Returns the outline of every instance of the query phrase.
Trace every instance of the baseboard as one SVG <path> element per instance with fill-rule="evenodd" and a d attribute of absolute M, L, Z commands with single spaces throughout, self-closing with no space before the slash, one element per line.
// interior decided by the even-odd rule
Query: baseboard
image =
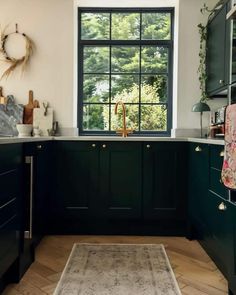
<path fill-rule="evenodd" d="M 53 225 L 53 221 L 48 223 L 52 225 L 52 227 L 47 229 L 49 231 L 45 234 L 52 235 L 64 235 L 71 234 L 75 235 L 79 234 L 86 235 L 122 235 L 159 236 L 182 236 L 186 237 L 187 233 L 186 221 L 181 220 L 159 220 L 151 221 L 129 220 L 111 220 L 107 221 L 95 220 L 91 221 L 85 220 L 72 221 L 70 220 L 64 219 L 59 223 Z"/>

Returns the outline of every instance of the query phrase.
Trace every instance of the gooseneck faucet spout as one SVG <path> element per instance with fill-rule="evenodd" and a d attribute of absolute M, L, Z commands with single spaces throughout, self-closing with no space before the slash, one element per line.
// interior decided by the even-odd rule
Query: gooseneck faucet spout
<path fill-rule="evenodd" d="M 116 131 L 117 133 L 122 135 L 122 137 L 126 137 L 129 135 L 127 134 L 133 133 L 133 129 L 127 129 L 126 124 L 126 110 L 125 105 L 122 101 L 118 101 L 115 106 L 115 114 L 117 114 L 118 106 L 121 105 L 122 107 L 122 111 L 123 125 L 123 129 L 117 129 Z"/>

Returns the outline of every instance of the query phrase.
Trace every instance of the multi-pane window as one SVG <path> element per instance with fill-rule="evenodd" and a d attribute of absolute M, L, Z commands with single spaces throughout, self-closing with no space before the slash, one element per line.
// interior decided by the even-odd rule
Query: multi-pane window
<path fill-rule="evenodd" d="M 101 9 L 97 10 L 79 9 L 78 59 L 78 97 L 78 122 L 80 133 L 88 134 L 92 133 L 109 134 L 115 133 L 116 128 L 122 128 L 121 107 L 118 112 L 118 116 L 114 114 L 115 103 L 122 100 L 126 106 L 126 115 L 127 127 L 135 130 L 135 134 L 169 134 L 171 127 L 172 97 L 172 62 L 173 40 L 173 9 Z"/>

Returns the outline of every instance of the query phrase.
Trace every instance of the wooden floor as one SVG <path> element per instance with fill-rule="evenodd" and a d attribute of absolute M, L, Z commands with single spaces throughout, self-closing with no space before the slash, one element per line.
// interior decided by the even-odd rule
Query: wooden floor
<path fill-rule="evenodd" d="M 82 242 L 87 243 L 136 243 L 134 244 L 162 243 L 165 245 L 167 253 L 183 295 L 220 295 L 227 294 L 227 284 L 225 280 L 214 264 L 196 241 L 189 241 L 185 238 L 173 237 L 154 237 L 108 236 L 48 236 L 43 239 L 36 252 L 36 260 L 31 266 L 19 284 L 9 285 L 2 294 L 5 295 L 31 295 L 52 294 L 56 286 L 74 243 Z"/>

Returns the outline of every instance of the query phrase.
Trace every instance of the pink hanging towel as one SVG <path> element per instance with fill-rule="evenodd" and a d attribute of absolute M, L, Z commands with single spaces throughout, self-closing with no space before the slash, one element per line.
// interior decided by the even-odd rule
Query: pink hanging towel
<path fill-rule="evenodd" d="M 225 116 L 225 143 L 224 158 L 221 176 L 223 184 L 229 189 L 234 190 L 236 190 L 236 104 L 232 104 L 232 105 L 227 106 Z"/>

